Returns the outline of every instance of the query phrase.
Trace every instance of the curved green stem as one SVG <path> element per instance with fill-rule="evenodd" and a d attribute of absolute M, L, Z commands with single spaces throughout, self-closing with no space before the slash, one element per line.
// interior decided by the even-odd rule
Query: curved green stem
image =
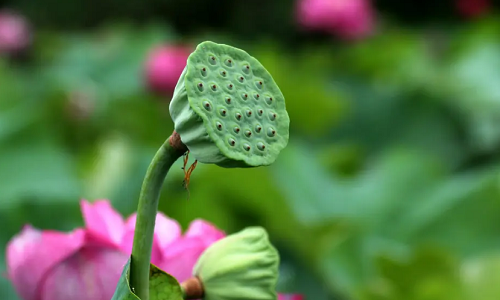
<path fill-rule="evenodd" d="M 149 280 L 150 264 L 154 232 L 155 221 L 158 208 L 159 197 L 164 180 L 171 166 L 185 151 L 184 147 L 176 147 L 171 145 L 171 137 L 160 148 L 154 157 L 147 171 L 142 187 L 138 204 L 136 224 L 131 258 L 130 273 L 130 285 L 136 295 L 142 300 L 149 300 Z"/>

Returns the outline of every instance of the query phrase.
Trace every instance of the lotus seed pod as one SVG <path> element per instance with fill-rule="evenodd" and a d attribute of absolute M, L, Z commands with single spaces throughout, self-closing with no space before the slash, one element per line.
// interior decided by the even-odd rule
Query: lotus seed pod
<path fill-rule="evenodd" d="M 169 110 L 177 132 L 191 153 L 199 162 L 216 164 L 223 167 L 253 167 L 269 165 L 274 162 L 282 149 L 287 145 L 289 136 L 289 117 L 286 109 L 284 97 L 271 75 L 259 61 L 244 51 L 230 46 L 207 41 L 200 44 L 187 60 L 187 64 L 176 86 Z"/>
<path fill-rule="evenodd" d="M 218 241 L 210 246 L 200 257 L 194 268 L 193 275 L 200 279 L 204 288 L 204 300 L 277 300 L 276 285 L 278 277 L 279 254 L 270 242 L 266 231 L 260 227 L 250 227 Z"/>

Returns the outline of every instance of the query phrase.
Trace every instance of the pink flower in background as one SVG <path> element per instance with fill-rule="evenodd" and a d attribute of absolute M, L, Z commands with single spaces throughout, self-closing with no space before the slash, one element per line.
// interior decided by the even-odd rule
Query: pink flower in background
<path fill-rule="evenodd" d="M 303 295 L 297 294 L 278 294 L 278 300 L 304 300 L 304 299 Z"/>
<path fill-rule="evenodd" d="M 456 3 L 457 9 L 461 15 L 467 18 L 474 18 L 483 15 L 491 9 L 491 1 L 489 0 L 456 0 Z"/>
<path fill-rule="evenodd" d="M 7 249 L 7 255 L 8 277 L 12 282 L 21 298 L 27 300 L 64 299 L 87 300 L 107 300 L 111 298 L 114 291 L 107 286 L 116 286 L 121 270 L 129 257 L 117 249 L 102 244 L 89 242 L 84 229 L 78 229 L 70 233 L 64 233 L 52 231 L 40 231 L 28 225 L 23 229 L 21 233 L 11 240 Z"/>
<path fill-rule="evenodd" d="M 19 52 L 24 50 L 30 46 L 32 37 L 31 36 L 31 31 L 28 24 L 27 20 L 23 17 L 15 13 L 7 11 L 0 11 L 0 53 L 15 54 Z"/>
<path fill-rule="evenodd" d="M 102 200 L 92 203 L 82 200 L 81 205 L 85 228 L 66 233 L 51 231 L 40 231 L 28 225 L 10 241 L 7 247 L 7 256 L 8 276 L 19 294 L 25 300 L 107 300 L 111 299 L 122 270 L 131 252 L 135 222 L 135 214 L 126 220 L 114 210 L 107 200 Z M 224 237 L 224 233 L 205 221 L 199 220 L 193 221 L 184 235 L 181 234 L 181 228 L 177 222 L 159 213 L 156 220 L 155 233 L 152 256 L 152 263 L 176 277 L 180 281 L 190 278 L 193 267 L 200 254 L 212 243 Z"/>
<path fill-rule="evenodd" d="M 186 65 L 188 57 L 192 51 L 189 47 L 164 45 L 153 49 L 150 53 L 145 64 L 145 70 L 146 82 L 150 90 L 161 95 L 165 95 L 168 96 L 172 94 L 180 76 Z"/>
<path fill-rule="evenodd" d="M 374 10 L 370 0 L 299 0 L 297 10 L 297 14 L 298 22 L 308 30 L 323 31 L 340 37 L 346 39 L 358 39 L 363 38 L 371 34 L 374 29 Z"/>

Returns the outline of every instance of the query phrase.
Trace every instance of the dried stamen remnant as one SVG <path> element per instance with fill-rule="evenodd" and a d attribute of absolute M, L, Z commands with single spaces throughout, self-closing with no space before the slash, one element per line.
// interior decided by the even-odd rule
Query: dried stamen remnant
<path fill-rule="evenodd" d="M 196 167 L 197 164 L 197 160 L 195 160 L 193 164 L 186 170 L 186 166 L 188 161 L 189 153 L 189 149 L 184 155 L 184 164 L 182 168 L 184 171 L 185 176 L 183 181 L 183 185 L 184 187 L 188 192 L 188 200 L 190 195 L 189 188 L 190 178 L 193 171 Z"/>

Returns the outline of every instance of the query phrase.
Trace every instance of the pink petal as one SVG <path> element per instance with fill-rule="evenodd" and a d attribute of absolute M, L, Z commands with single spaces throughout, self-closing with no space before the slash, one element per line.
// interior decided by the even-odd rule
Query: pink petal
<path fill-rule="evenodd" d="M 90 233 L 103 240 L 107 240 L 116 245 L 120 245 L 124 232 L 124 222 L 122 216 L 117 212 L 113 208 L 108 200 L 100 200 L 90 203 L 83 199 L 80 204 L 86 228 L 87 228 Z"/>
<path fill-rule="evenodd" d="M 304 299 L 303 295 L 299 294 L 278 294 L 278 300 L 302 300 Z"/>
<path fill-rule="evenodd" d="M 192 51 L 191 47 L 178 45 L 163 45 L 153 49 L 149 54 L 146 62 L 145 63 L 145 75 L 146 83 L 152 91 L 165 95 L 173 92 L 181 74 L 185 68 L 188 57 Z"/>
<path fill-rule="evenodd" d="M 79 228 L 71 233 L 63 233 L 52 231 L 40 231 L 35 229 L 28 225 L 24 228 L 22 232 L 13 238 L 9 243 L 7 247 L 7 257 L 8 277 L 12 282 L 16 290 L 24 300 L 33 300 L 37 299 L 37 290 L 40 286 L 41 280 L 50 269 L 60 262 L 74 253 L 83 246 L 85 238 L 85 231 Z"/>
<path fill-rule="evenodd" d="M 159 212 L 156 216 L 155 225 L 155 229 L 151 262 L 156 265 L 156 264 L 160 263 L 162 255 L 162 250 L 169 244 L 181 236 L 181 228 L 178 222 L 165 216 L 165 215 Z M 120 248 L 126 253 L 130 254 L 132 250 L 133 241 L 135 226 L 137 216 L 135 213 L 127 219 L 125 227 L 126 228 L 126 232 L 123 238 Z"/>
<path fill-rule="evenodd" d="M 188 229 L 185 234 L 185 237 L 200 237 L 203 242 L 206 247 L 207 247 L 218 240 L 225 237 L 225 233 L 210 223 L 201 219 L 197 219 L 192 221 Z"/>
<path fill-rule="evenodd" d="M 155 230 L 155 240 L 156 238 L 161 249 L 165 249 L 165 247 L 180 237 L 182 232 L 181 227 L 177 221 L 173 219 L 169 218 L 165 215 L 163 213 L 159 212 L 156 217 Z"/>
<path fill-rule="evenodd" d="M 175 277 L 180 282 L 184 281 L 191 277 L 194 266 L 200 256 L 207 247 L 201 237 L 190 237 L 190 238 L 184 237 L 169 245 L 163 253 L 163 260 L 156 266 Z"/>
<path fill-rule="evenodd" d="M 43 287 L 40 291 L 40 300 L 108 300 L 112 298 L 122 270 L 129 256 L 117 250 L 101 247 L 85 247 L 59 264 L 48 273 L 43 283 Z"/>

